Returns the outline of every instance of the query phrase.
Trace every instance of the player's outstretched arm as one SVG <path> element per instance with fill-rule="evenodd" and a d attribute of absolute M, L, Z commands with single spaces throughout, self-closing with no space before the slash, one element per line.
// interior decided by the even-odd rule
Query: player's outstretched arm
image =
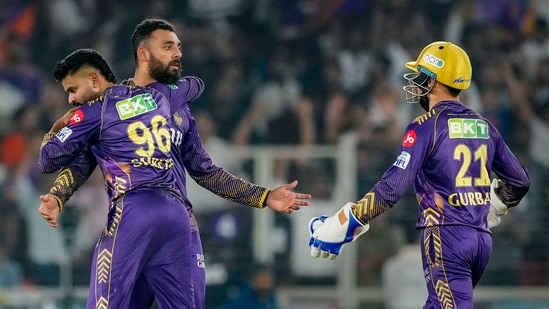
<path fill-rule="evenodd" d="M 270 192 L 267 198 L 266 205 L 270 208 L 278 212 L 291 213 L 295 210 L 299 210 L 303 206 L 308 206 L 310 201 L 306 201 L 311 198 L 311 194 L 295 193 L 291 191 L 298 185 L 298 181 L 294 179 L 294 181 L 288 184 L 282 185 L 276 188 Z"/>
<path fill-rule="evenodd" d="M 38 211 L 44 220 L 46 220 L 50 227 L 57 228 L 58 226 L 57 219 L 59 216 L 60 210 L 57 199 L 51 195 L 47 194 L 45 195 L 40 195 L 40 199 L 41 203 Z"/>
<path fill-rule="evenodd" d="M 351 242 L 369 230 L 369 223 L 363 224 L 357 220 L 353 214 L 351 209 L 355 203 L 349 202 L 331 217 L 324 216 L 312 218 L 309 223 L 309 228 L 311 236 L 309 242 L 311 249 L 311 256 L 315 258 L 320 257 L 333 260 L 338 256 L 341 251 L 344 244 Z"/>

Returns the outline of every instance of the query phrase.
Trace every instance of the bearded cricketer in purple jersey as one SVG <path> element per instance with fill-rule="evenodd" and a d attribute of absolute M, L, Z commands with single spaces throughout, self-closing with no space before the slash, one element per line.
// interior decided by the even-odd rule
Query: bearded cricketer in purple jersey
<path fill-rule="evenodd" d="M 424 48 L 417 60 L 405 65 L 414 72 L 403 75 L 409 84 L 404 87 L 408 103 L 419 103 L 427 112 L 413 121 L 406 130 L 398 157 L 373 188 L 358 201 L 345 204 L 333 217 L 314 217 L 309 224 L 311 235 L 309 243 L 312 256 L 335 259 L 345 243 L 352 242 L 368 230 L 370 221 L 393 206 L 413 183 L 419 205 L 419 216 L 416 227 L 420 230 L 423 266 L 428 293 L 425 309 L 438 308 L 452 309 L 473 308 L 473 289 L 480 279 L 488 263 L 492 248 L 491 227 L 495 226 L 508 209 L 518 205 L 529 189 L 530 181 L 527 171 L 512 153 L 495 127 L 485 118 L 459 101 L 459 93 L 470 86 L 472 73 L 469 57 L 463 49 L 450 42 L 434 42 Z M 497 178 L 491 179 L 493 173 Z"/>
<path fill-rule="evenodd" d="M 191 246 L 190 223 L 179 192 L 176 187 L 176 178 L 173 172 L 174 161 L 171 155 L 170 123 L 171 119 L 170 103 L 162 93 L 151 88 L 115 85 L 113 80 L 107 80 L 104 76 L 114 76 L 107 63 L 98 53 L 87 50 L 80 51 L 71 54 L 56 65 L 54 75 L 68 93 L 80 94 L 82 77 L 92 76 L 89 80 L 92 87 L 107 86 L 98 99 L 85 102 L 74 114 L 67 125 L 58 131 L 55 127 L 45 135 L 39 154 L 39 167 L 43 173 L 52 173 L 70 164 L 82 151 L 91 150 L 103 174 L 110 203 L 107 224 L 95 248 L 92 269 L 92 280 L 86 308 L 129 308 L 131 296 L 136 281 L 140 278 L 146 279 L 160 306 L 164 308 L 195 308 L 192 280 L 190 276 L 192 262 L 188 252 Z M 103 68 L 106 74 L 99 74 L 97 67 Z M 86 65 L 88 61 L 98 64 L 94 66 Z"/>
<path fill-rule="evenodd" d="M 302 206 L 307 206 L 308 202 L 301 200 L 310 198 L 309 194 L 294 193 L 289 191 L 297 186 L 297 181 L 279 187 L 272 191 L 264 187 L 250 183 L 229 173 L 220 167 L 215 166 L 203 147 L 193 115 L 187 103 L 188 88 L 180 77 L 180 71 L 181 43 L 176 35 L 174 27 L 166 21 L 158 19 L 147 19 L 136 26 L 132 38 L 132 48 L 136 62 L 136 71 L 131 83 L 137 85 L 144 85 L 160 90 L 172 102 L 182 102 L 183 104 L 173 104 L 180 109 L 173 111 L 173 124 L 176 130 L 173 134 L 176 146 L 173 150 L 176 154 L 179 173 L 178 183 L 186 201 L 191 220 L 195 224 L 193 228 L 193 256 L 197 257 L 196 265 L 204 267 L 204 260 L 200 238 L 193 212 L 191 202 L 187 199 L 185 171 L 201 186 L 226 199 L 250 206 L 260 208 L 269 207 L 276 211 L 290 213 L 294 210 L 298 210 Z M 193 275 L 196 282 L 201 284 L 195 284 L 195 295 L 197 299 L 197 308 L 205 307 L 205 279 L 204 268 L 199 268 Z M 185 77 L 197 84 L 201 93 L 204 87 L 201 80 L 195 77 Z M 147 296 L 142 291 L 136 296 Z"/>
<path fill-rule="evenodd" d="M 263 208 L 267 206 L 276 211 L 289 213 L 303 206 L 307 206 L 308 202 L 299 199 L 308 199 L 311 195 L 289 192 L 297 185 L 295 181 L 272 190 L 252 184 L 230 174 L 221 168 L 214 165 L 202 146 L 194 119 L 187 104 L 197 98 L 203 90 L 203 82 L 195 77 L 185 77 L 181 79 L 179 74 L 180 43 L 171 25 L 165 21 L 149 19 L 137 26 L 132 37 L 132 43 L 137 64 L 135 78 L 131 80 L 133 84 L 146 85 L 161 90 L 177 109 L 173 110 L 172 150 L 174 154 L 176 174 L 178 178 L 177 184 L 183 195 L 191 221 L 192 237 L 191 254 L 196 261 L 192 273 L 195 292 L 196 308 L 204 308 L 205 298 L 205 283 L 204 260 L 201 243 L 191 204 L 187 197 L 185 187 L 185 168 L 197 183 L 221 197 L 254 207 Z M 48 196 L 42 196 L 42 205 L 55 209 L 58 205 L 63 205 L 73 193 L 87 178 L 78 176 L 92 173 L 89 169 L 78 167 L 80 171 L 72 171 L 75 181 L 69 184 L 65 181 L 67 177 L 58 178 Z M 132 300 L 132 308 L 148 308 L 154 299 L 145 281 L 138 281 Z M 46 217 L 51 226 L 56 226 L 56 221 Z M 70 115 L 64 117 L 66 122 Z"/>

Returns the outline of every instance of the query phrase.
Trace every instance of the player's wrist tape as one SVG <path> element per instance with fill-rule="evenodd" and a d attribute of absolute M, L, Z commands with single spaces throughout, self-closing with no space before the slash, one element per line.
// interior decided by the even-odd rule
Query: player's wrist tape
<path fill-rule="evenodd" d="M 57 204 L 60 211 L 63 211 L 65 206 L 65 204 L 64 202 L 59 196 L 55 195 L 56 194 L 51 192 L 47 194 L 53 197 L 57 200 Z"/>

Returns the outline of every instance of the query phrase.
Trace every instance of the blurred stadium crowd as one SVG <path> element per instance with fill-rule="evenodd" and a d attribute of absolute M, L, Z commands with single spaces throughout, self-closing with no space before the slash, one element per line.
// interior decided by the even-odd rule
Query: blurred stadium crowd
<path fill-rule="evenodd" d="M 520 206 L 513 210 L 494 231 L 494 254 L 483 285 L 549 285 L 549 86 L 549 2 L 541 0 L 156 0 L 0 0 L 0 287 L 59 285 L 59 270 L 66 262 L 74 263 L 74 283 L 87 286 L 91 252 L 105 217 L 107 203 L 101 178 L 96 176 L 78 191 L 63 214 L 61 229 L 50 229 L 38 214 L 39 195 L 48 191 L 55 175 L 41 175 L 36 166 L 38 150 L 43 135 L 69 107 L 61 86 L 52 79 L 51 71 L 57 61 L 75 49 L 84 47 L 98 49 L 111 64 L 120 81 L 133 75 L 134 63 L 129 39 L 135 25 L 145 18 L 163 18 L 175 24 L 182 43 L 184 75 L 200 76 L 206 83 L 205 93 L 191 107 L 199 124 L 202 137 L 215 162 L 245 178 L 250 166 L 224 160 L 222 150 L 225 145 L 331 145 L 352 140 L 357 146 L 359 196 L 367 191 L 397 155 L 404 127 L 423 110 L 419 107 L 404 104 L 402 87 L 406 61 L 414 60 L 424 45 L 436 40 L 448 40 L 461 45 L 470 55 L 473 65 L 473 86 L 462 95 L 462 101 L 482 113 L 499 128 L 512 149 L 531 171 L 532 189 Z M 217 252 L 207 263 L 225 259 L 233 273 L 238 274 L 250 258 L 250 210 L 245 207 L 225 207 L 226 202 L 206 198 L 190 189 L 202 233 L 206 254 L 213 246 Z M 360 245 L 359 284 L 379 284 L 381 264 L 404 245 L 415 241 L 414 225 L 417 214 L 414 197 L 410 196 L 371 227 L 368 246 Z M 330 167 L 323 163 L 300 160 L 295 162 L 280 161 L 274 179 L 282 181 L 300 180 L 299 190 L 320 198 L 328 196 L 331 183 Z M 226 215 L 235 215 L 235 231 L 223 229 Z M 287 215 L 277 219 L 282 227 L 287 226 Z M 291 273 L 284 280 L 291 283 Z"/>

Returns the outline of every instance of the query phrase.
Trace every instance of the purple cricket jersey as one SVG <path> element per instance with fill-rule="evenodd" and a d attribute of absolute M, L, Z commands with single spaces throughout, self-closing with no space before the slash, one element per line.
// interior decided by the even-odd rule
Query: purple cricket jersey
<path fill-rule="evenodd" d="M 428 112 L 414 120 L 407 128 L 402 141 L 401 151 L 393 165 L 386 171 L 378 183 L 359 202 L 369 206 L 363 208 L 363 220 L 367 221 L 393 206 L 413 183 L 419 205 L 419 217 L 417 223 L 418 228 L 440 225 L 465 225 L 488 232 L 487 217 L 490 206 L 490 188 L 492 171 L 506 184 L 500 193 L 504 203 L 515 207 L 528 190 L 530 180 L 526 170 L 512 153 L 495 127 L 486 119 L 473 110 L 456 101 L 445 101 L 438 104 Z"/>
<path fill-rule="evenodd" d="M 185 170 L 200 185 L 220 197 L 246 205 L 254 207 L 263 208 L 268 194 L 270 190 L 264 187 L 256 185 L 230 174 L 222 168 L 215 165 L 204 148 L 200 138 L 197 125 L 188 104 L 198 99 L 204 89 L 204 83 L 199 77 L 188 76 L 179 80 L 177 84 L 170 85 L 157 82 L 147 86 L 162 92 L 171 103 L 172 123 L 171 131 L 172 147 L 171 151 L 174 158 L 174 168 L 176 179 L 176 186 L 181 193 L 188 212 L 192 230 L 191 247 L 191 253 L 193 261 L 192 273 L 196 308 L 201 309 L 205 307 L 205 262 L 198 227 L 193 210 L 193 206 L 187 195 Z M 139 304 L 148 302 L 141 300 L 148 294 L 146 286 L 144 289 L 135 288 L 131 301 Z"/>
<path fill-rule="evenodd" d="M 75 114 L 68 125 L 53 137 L 46 135 L 39 157 L 39 166 L 43 172 L 53 172 L 67 165 L 89 147 L 104 175 L 107 192 L 111 201 L 107 226 L 101 236 L 95 249 L 92 267 L 92 275 L 87 308 L 128 308 L 134 285 L 140 277 L 145 277 L 152 292 L 156 294 L 160 306 L 179 308 L 195 308 L 193 284 L 190 276 L 193 262 L 188 251 L 191 247 L 191 234 L 187 211 L 182 207 L 181 196 L 176 187 L 176 178 L 173 172 L 174 161 L 170 152 L 171 146 L 170 130 L 171 114 L 169 101 L 157 90 L 140 87 L 115 86 L 106 90 L 99 99 L 84 104 Z"/>
<path fill-rule="evenodd" d="M 269 189 L 249 182 L 233 175 L 222 168 L 215 165 L 204 148 L 200 138 L 196 122 L 188 104 L 201 94 L 204 88 L 202 80 L 197 77 L 188 76 L 181 79 L 176 86 L 159 83 L 153 83 L 147 86 L 158 90 L 164 94 L 172 104 L 172 142 L 173 146 L 172 150 L 177 168 L 177 186 L 183 195 L 186 206 L 192 209 L 192 205 L 187 196 L 186 188 L 185 169 L 193 180 L 213 193 L 225 199 L 256 208 L 264 208 Z"/>
<path fill-rule="evenodd" d="M 266 198 L 269 192 L 268 188 L 253 184 L 229 173 L 222 168 L 215 165 L 203 147 L 198 131 L 197 125 L 188 104 L 198 98 L 204 90 L 204 83 L 199 77 L 188 76 L 183 78 L 175 85 L 168 85 L 160 83 L 153 83 L 147 86 L 161 92 L 170 102 L 172 117 L 170 128 L 171 144 L 171 149 L 174 167 L 175 186 L 182 195 L 183 200 L 192 218 L 191 223 L 194 231 L 198 230 L 192 211 L 192 204 L 187 196 L 185 170 L 198 184 L 219 196 L 232 201 L 253 207 L 261 208 L 265 207 Z M 75 180 L 68 187 L 64 181 L 55 183 L 52 193 L 63 205 L 74 192 L 89 176 L 97 164 L 92 156 L 86 152 L 88 146 L 83 143 L 81 153 L 72 157 L 70 163 L 70 172 Z M 51 172 L 63 166 L 54 162 L 44 162 L 41 158 L 39 165 Z"/>
<path fill-rule="evenodd" d="M 73 157 L 88 147 L 94 155 L 106 181 L 107 192 L 111 201 L 131 190 L 141 187 L 165 188 L 175 192 L 175 176 L 171 170 L 174 164 L 170 151 L 171 145 L 169 125 L 171 116 L 169 103 L 161 93 L 140 87 L 115 86 L 107 89 L 99 99 L 85 103 L 74 115 L 67 126 L 62 129 L 49 141 L 41 147 L 39 159 L 39 167 L 43 172 L 50 173 L 70 164 Z"/>
<path fill-rule="evenodd" d="M 419 216 L 416 226 L 420 229 L 423 269 L 429 295 L 424 308 L 473 308 L 473 289 L 480 279 L 488 263 L 492 248 L 491 234 L 487 224 L 487 217 L 490 207 L 490 189 L 492 172 L 506 183 L 499 193 L 503 202 L 510 207 L 516 206 L 528 191 L 530 180 L 526 170 L 512 153 L 495 127 L 486 119 L 473 110 L 456 101 L 442 101 L 428 112 L 417 118 L 407 127 L 397 159 L 372 189 L 357 203 L 356 214 L 362 221 L 368 221 L 394 205 L 413 183 L 418 202 Z"/>
<path fill-rule="evenodd" d="M 147 86 L 161 91 L 171 104 L 172 121 L 170 127 L 171 143 L 171 150 L 174 161 L 175 186 L 179 191 L 187 209 L 192 231 L 192 253 L 194 264 L 193 272 L 194 290 L 197 308 L 201 308 L 198 304 L 204 304 L 205 295 L 205 263 L 196 220 L 193 212 L 192 205 L 187 196 L 185 169 L 197 183 L 217 195 L 232 201 L 254 207 L 263 208 L 269 191 L 267 188 L 250 183 L 229 173 L 223 169 L 214 165 L 209 155 L 204 149 L 198 133 L 197 126 L 188 104 L 197 99 L 204 90 L 204 84 L 199 77 L 188 76 L 183 78 L 176 85 L 168 85 L 160 83 L 154 83 Z M 65 169 L 63 173 L 72 173 L 73 182 L 57 181 L 50 192 L 60 201 L 60 205 L 63 205 L 79 186 L 88 178 L 96 164 L 94 159 L 89 160 L 84 154 L 73 159 L 70 164 L 70 168 Z M 136 289 L 132 296 L 132 302 L 135 306 L 149 303 L 152 296 L 146 285 L 136 283 Z"/>

